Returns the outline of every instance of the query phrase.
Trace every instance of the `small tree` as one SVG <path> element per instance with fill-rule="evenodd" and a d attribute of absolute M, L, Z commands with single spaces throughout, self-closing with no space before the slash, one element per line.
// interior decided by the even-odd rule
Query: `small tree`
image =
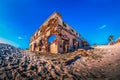
<path fill-rule="evenodd" d="M 112 44 L 115 42 L 112 40 L 114 40 L 114 36 L 112 35 L 111 34 L 108 38 L 109 43 Z"/>
<path fill-rule="evenodd" d="M 97 46 L 96 42 L 95 44 L 93 44 L 94 47 L 98 47 Z"/>

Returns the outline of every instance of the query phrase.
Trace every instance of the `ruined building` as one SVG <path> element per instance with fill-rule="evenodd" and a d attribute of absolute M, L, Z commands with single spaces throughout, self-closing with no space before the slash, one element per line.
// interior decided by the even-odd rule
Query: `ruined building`
<path fill-rule="evenodd" d="M 47 52 L 52 53 L 65 53 L 75 50 L 79 48 L 83 48 L 84 47 L 89 46 L 87 42 L 84 40 L 82 38 L 73 28 L 62 20 L 62 16 L 58 13 L 56 12 L 52 14 L 40 27 L 34 34 L 31 38 L 30 41 L 30 50 L 33 51 Z M 52 39 L 54 40 L 50 42 L 49 40 L 52 36 L 53 37 L 54 35 L 55 39 Z"/>
<path fill-rule="evenodd" d="M 116 43 L 120 43 L 120 36 L 116 41 Z"/>

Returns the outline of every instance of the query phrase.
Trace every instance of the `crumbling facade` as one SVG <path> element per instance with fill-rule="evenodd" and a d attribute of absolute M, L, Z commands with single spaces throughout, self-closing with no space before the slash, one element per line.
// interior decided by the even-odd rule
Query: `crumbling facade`
<path fill-rule="evenodd" d="M 42 25 L 34 34 L 31 38 L 30 41 L 30 50 L 33 51 L 47 52 L 52 53 L 66 53 L 77 49 L 80 48 L 87 46 L 89 46 L 87 42 L 84 40 L 82 38 L 75 30 L 63 21 L 61 15 L 58 13 L 56 12 L 52 14 Z M 49 42 L 49 38 L 52 36 L 56 36 L 56 38 L 51 42 Z"/>
<path fill-rule="evenodd" d="M 116 43 L 120 43 L 120 36 L 116 41 Z"/>

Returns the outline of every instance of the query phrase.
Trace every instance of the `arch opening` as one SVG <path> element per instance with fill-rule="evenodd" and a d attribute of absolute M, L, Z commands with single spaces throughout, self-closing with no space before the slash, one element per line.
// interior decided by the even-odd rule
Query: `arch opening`
<path fill-rule="evenodd" d="M 48 38 L 48 42 L 51 43 L 56 39 L 56 35 L 52 35 Z"/>

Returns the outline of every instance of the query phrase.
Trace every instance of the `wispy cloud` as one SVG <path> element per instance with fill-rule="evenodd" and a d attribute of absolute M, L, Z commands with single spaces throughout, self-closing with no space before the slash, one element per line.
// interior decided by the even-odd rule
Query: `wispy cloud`
<path fill-rule="evenodd" d="M 99 27 L 99 29 L 103 29 L 107 27 L 107 25 L 101 25 L 103 26 Z"/>
<path fill-rule="evenodd" d="M 24 39 L 20 36 L 18 36 L 18 39 L 20 40 Z"/>
<path fill-rule="evenodd" d="M 16 47 L 19 47 L 19 45 L 9 40 L 5 39 L 1 37 L 0 38 L 0 43 L 3 43 L 12 45 Z"/>
<path fill-rule="evenodd" d="M 24 39 L 24 41 L 27 37 L 27 35 L 21 35 L 23 36 L 18 36 L 17 39 L 22 40 Z"/>

